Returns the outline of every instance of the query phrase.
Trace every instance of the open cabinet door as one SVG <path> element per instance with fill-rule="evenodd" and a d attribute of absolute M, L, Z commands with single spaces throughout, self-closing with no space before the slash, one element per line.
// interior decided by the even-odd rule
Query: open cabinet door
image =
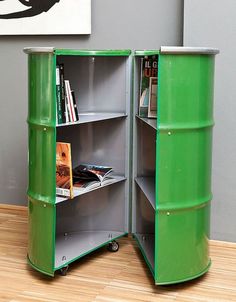
<path fill-rule="evenodd" d="M 29 186 L 28 190 L 29 206 L 29 244 L 28 255 L 29 263 L 36 269 L 43 273 L 53 276 L 55 271 L 60 271 L 64 275 L 67 271 L 69 264 L 105 245 L 113 252 L 118 251 L 119 245 L 116 239 L 128 234 L 129 228 L 130 171 L 131 157 L 130 143 L 131 137 L 130 109 L 132 59 L 130 50 L 92 50 L 58 49 L 51 47 L 24 48 L 28 55 L 29 69 Z M 80 175 L 80 183 L 84 181 L 93 186 L 81 187 L 75 176 L 71 187 L 73 170 L 80 166 L 87 167 L 94 176 L 96 171 L 100 177 L 83 179 L 84 174 Z M 104 174 L 107 169 L 112 172 L 106 179 Z M 56 156 L 56 145 L 65 146 L 58 151 Z"/>
<path fill-rule="evenodd" d="M 214 56 L 218 51 L 214 49 L 174 47 L 162 47 L 159 52 L 151 51 L 136 52 L 136 70 L 134 74 L 140 79 L 135 82 L 135 91 L 140 91 L 138 87 L 142 73 L 139 66 L 143 59 L 152 62 L 154 55 L 158 56 L 157 97 L 157 118 L 153 119 L 148 116 L 140 116 L 138 93 L 134 94 L 136 99 L 134 111 L 137 115 L 134 119 L 134 162 L 133 231 L 146 261 L 153 275 L 156 284 L 170 284 L 186 281 L 197 277 L 203 274 L 209 269 L 210 263 L 208 248 L 210 217 L 210 203 L 212 198 L 211 187 L 212 128 L 214 123 L 213 116 Z"/>

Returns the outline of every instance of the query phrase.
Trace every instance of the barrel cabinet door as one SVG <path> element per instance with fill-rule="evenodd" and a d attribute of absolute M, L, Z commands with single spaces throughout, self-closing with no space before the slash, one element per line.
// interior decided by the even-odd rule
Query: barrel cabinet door
<path fill-rule="evenodd" d="M 157 206 L 156 219 L 156 248 L 155 279 L 157 284 L 165 284 L 186 281 L 201 275 L 209 269 L 210 261 L 208 247 L 210 212 L 210 203 L 212 198 L 211 187 L 211 165 L 212 143 L 213 109 L 213 90 L 214 54 L 182 53 L 166 53 L 161 51 L 159 64 L 158 103 L 158 127 L 156 149 L 156 202 Z"/>

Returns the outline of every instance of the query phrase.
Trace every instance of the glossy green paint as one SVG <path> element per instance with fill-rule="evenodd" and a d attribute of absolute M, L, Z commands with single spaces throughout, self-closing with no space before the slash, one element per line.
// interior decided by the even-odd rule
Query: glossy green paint
<path fill-rule="evenodd" d="M 134 56 L 146 56 L 157 55 L 161 52 L 158 50 L 136 50 L 134 54 L 136 55 Z"/>
<path fill-rule="evenodd" d="M 54 274 L 54 258 L 55 235 L 54 230 L 56 210 L 55 205 L 50 204 L 39 201 L 29 198 L 29 203 L 28 207 L 29 211 L 29 226 L 28 224 L 29 233 L 28 256 L 29 262 L 35 269 L 48 275 L 53 276 Z"/>
<path fill-rule="evenodd" d="M 29 182 L 28 195 L 34 199 L 55 204 L 55 178 L 56 160 L 55 156 L 56 144 L 56 126 L 55 122 L 56 118 L 56 113 L 55 102 L 51 101 L 55 99 L 55 67 L 54 56 L 51 54 L 33 54 L 29 56 L 29 102 L 28 106 L 29 110 L 28 114 L 29 136 Z"/>
<path fill-rule="evenodd" d="M 158 92 L 158 108 L 156 154 L 156 219 L 155 230 L 156 234 L 155 257 L 155 284 L 162 284 L 176 283 L 195 278 L 206 272 L 209 267 L 210 261 L 208 251 L 209 225 L 210 218 L 211 182 L 212 127 L 213 123 L 213 89 L 214 67 L 214 55 L 201 55 L 180 54 L 176 55 L 159 55 Z"/>
<path fill-rule="evenodd" d="M 205 204 L 187 209 L 182 210 L 156 211 L 157 229 L 156 227 L 158 241 L 156 255 L 157 259 L 155 280 L 156 284 L 169 284 L 181 282 L 195 278 L 204 273 L 208 269 L 210 261 L 208 247 L 210 212 L 210 203 L 205 203 Z"/>
<path fill-rule="evenodd" d="M 29 244 L 28 257 L 30 262 L 35 268 L 48 274 L 53 276 L 54 268 L 55 231 L 55 192 L 56 158 L 56 129 L 55 84 L 55 58 L 54 54 L 41 53 L 37 54 L 30 54 L 28 58 L 29 78 L 29 99 L 28 110 L 29 158 L 29 185 L 28 189 L 29 205 Z"/>
<path fill-rule="evenodd" d="M 131 54 L 131 50 L 85 50 L 67 49 L 55 49 L 54 52 L 57 55 L 70 55 L 89 56 L 128 56 Z"/>

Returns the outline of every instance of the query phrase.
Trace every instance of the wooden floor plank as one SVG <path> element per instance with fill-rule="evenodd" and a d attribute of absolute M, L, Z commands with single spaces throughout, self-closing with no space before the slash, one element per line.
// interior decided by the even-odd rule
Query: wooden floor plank
<path fill-rule="evenodd" d="M 212 260 L 212 265 L 209 272 L 202 277 L 186 283 L 169 286 L 155 286 L 150 272 L 146 265 L 136 244 L 130 237 L 119 239 L 120 247 L 118 253 L 111 253 L 103 248 L 71 264 L 68 274 L 64 277 L 57 275 L 53 278 L 45 276 L 35 271 L 26 262 L 27 244 L 27 207 L 0 205 L 0 301 L 9 302 L 59 302 L 68 301 L 91 302 L 185 302 L 225 302 L 236 301 L 236 243 L 232 243 L 217 241 L 210 241 L 210 252 Z"/>

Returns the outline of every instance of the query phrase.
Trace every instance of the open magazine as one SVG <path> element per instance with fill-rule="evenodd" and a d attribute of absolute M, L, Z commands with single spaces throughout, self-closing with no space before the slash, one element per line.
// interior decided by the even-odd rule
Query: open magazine
<path fill-rule="evenodd" d="M 76 189 L 81 191 L 88 190 L 98 187 L 102 185 L 107 184 L 113 181 L 113 176 L 112 178 L 111 174 L 113 170 L 111 167 L 103 166 L 88 164 L 80 164 L 80 165 L 74 168 L 73 171 L 73 184 Z"/>

